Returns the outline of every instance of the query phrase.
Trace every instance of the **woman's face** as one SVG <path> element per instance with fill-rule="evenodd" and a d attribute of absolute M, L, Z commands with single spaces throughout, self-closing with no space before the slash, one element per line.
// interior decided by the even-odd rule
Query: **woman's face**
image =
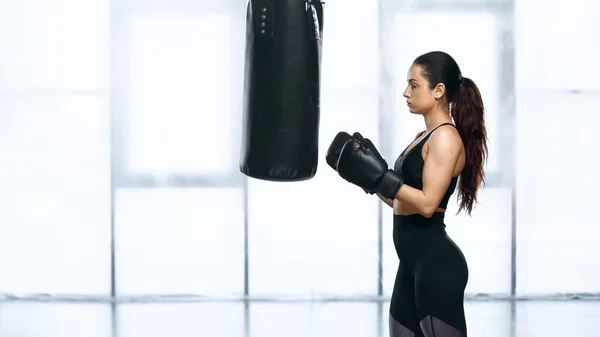
<path fill-rule="evenodd" d="M 418 65 L 413 64 L 408 71 L 407 86 L 403 94 L 405 98 L 410 112 L 414 114 L 425 114 L 432 110 L 436 106 L 438 101 L 436 98 L 438 95 L 437 88 L 431 89 L 429 87 L 429 83 L 426 78 L 423 77 L 422 72 L 422 67 Z"/>

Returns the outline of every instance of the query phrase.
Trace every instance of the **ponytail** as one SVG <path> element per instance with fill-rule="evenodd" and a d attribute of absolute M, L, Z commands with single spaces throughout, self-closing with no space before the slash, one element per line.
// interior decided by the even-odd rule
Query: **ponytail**
<path fill-rule="evenodd" d="M 485 184 L 484 162 L 487 160 L 488 151 L 487 142 L 487 132 L 484 119 L 484 110 L 483 101 L 479 90 L 476 84 L 469 78 L 463 77 L 456 96 L 451 106 L 450 112 L 453 119 L 464 144 L 466 157 L 465 166 L 460 175 L 460 180 L 458 188 L 458 198 L 460 201 L 458 212 L 465 210 L 470 215 L 475 203 L 477 203 L 477 196 L 481 184 Z"/>

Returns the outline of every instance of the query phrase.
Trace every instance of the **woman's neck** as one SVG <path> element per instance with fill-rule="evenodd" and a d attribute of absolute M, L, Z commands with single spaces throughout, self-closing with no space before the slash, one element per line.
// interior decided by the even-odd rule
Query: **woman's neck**
<path fill-rule="evenodd" d="M 445 123 L 452 123 L 452 119 L 450 117 L 448 112 L 443 111 L 439 109 L 436 109 L 425 115 L 424 114 L 424 119 L 426 127 L 426 132 L 430 132 L 438 126 Z"/>

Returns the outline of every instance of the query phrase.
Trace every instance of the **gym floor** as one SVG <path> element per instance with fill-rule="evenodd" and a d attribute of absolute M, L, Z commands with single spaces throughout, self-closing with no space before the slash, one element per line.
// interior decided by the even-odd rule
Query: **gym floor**
<path fill-rule="evenodd" d="M 387 313 L 388 303 L 355 303 L 259 302 L 249 304 L 247 309 L 243 303 L 226 302 L 216 303 L 129 303 L 116 305 L 92 303 L 40 302 L 2 302 L 0 306 L 0 337 L 201 337 L 282 337 L 387 337 Z M 565 336 L 600 337 L 600 301 L 556 301 L 488 302 L 468 301 L 466 307 L 470 336 L 485 337 L 561 337 Z"/>

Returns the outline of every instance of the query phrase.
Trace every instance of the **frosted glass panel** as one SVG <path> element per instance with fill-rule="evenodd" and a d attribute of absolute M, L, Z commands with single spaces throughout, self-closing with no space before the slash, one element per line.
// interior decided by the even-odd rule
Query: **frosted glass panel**
<path fill-rule="evenodd" d="M 376 89 L 378 83 L 377 70 L 378 66 L 378 1 L 349 0 L 326 1 L 323 34 L 322 85 L 323 89 Z"/>
<path fill-rule="evenodd" d="M 106 90 L 108 79 L 108 47 L 109 25 L 108 8 L 109 0 L 18 0 L 18 1 L 0 1 L 0 72 L 0 90 Z"/>
<path fill-rule="evenodd" d="M 111 336 L 111 305 L 104 303 L 44 303 L 4 302 L 1 307 L 0 314 L 0 336 L 29 336 L 44 337 L 67 336 L 104 337 Z"/>
<path fill-rule="evenodd" d="M 572 95 L 554 92 L 548 93 L 538 92 L 518 95 L 517 106 L 517 164 L 518 266 L 517 291 L 526 293 L 563 292 L 600 292 L 600 245 L 600 229 L 597 212 L 597 192 L 600 188 L 600 181 L 597 173 L 600 169 L 598 158 L 598 127 L 600 120 L 597 107 L 600 100 L 600 94 L 588 94 Z"/>
<path fill-rule="evenodd" d="M 488 132 L 490 156 L 487 165 L 488 172 L 498 169 L 498 151 L 502 149 L 500 144 L 499 116 L 503 113 L 500 109 L 503 102 L 500 96 L 500 76 L 499 72 L 501 59 L 500 28 L 498 17 L 492 13 L 471 11 L 469 12 L 413 12 L 399 13 L 396 17 L 396 35 L 394 39 L 396 48 L 396 62 L 395 67 L 398 110 L 395 139 L 398 154 L 412 141 L 417 133 L 425 129 L 422 117 L 413 115 L 409 112 L 402 94 L 406 87 L 407 73 L 415 58 L 424 53 L 437 50 L 449 53 L 458 62 L 463 75 L 474 80 L 481 91 L 486 109 L 485 115 Z M 443 31 L 443 38 L 439 35 Z"/>
<path fill-rule="evenodd" d="M 243 193 L 241 189 L 229 188 L 203 188 L 199 189 L 126 189 L 117 191 L 115 220 L 117 290 L 119 295 L 158 294 L 196 294 L 222 296 L 243 294 L 244 284 L 244 236 Z"/>
<path fill-rule="evenodd" d="M 377 336 L 378 312 L 378 305 L 374 303 L 324 303 L 317 305 L 302 303 L 253 303 L 250 307 L 251 312 L 250 319 L 250 337 L 277 337 L 281 336 L 292 337 L 303 337 L 307 336 L 316 337 L 342 336 L 347 337 L 366 337 Z"/>
<path fill-rule="evenodd" d="M 423 8 L 427 10 L 433 8 L 437 10 L 444 10 L 446 11 L 485 8 L 491 8 L 495 9 L 502 5 L 506 5 L 510 0 L 418 0 L 420 1 L 413 0 L 408 1 L 402 1 L 397 4 L 402 8 Z"/>
<path fill-rule="evenodd" d="M 517 72 L 515 81 L 518 89 L 575 90 L 599 90 L 600 58 L 600 28 L 597 2 L 586 0 L 565 1 L 561 0 L 530 0 L 526 1 L 515 1 L 515 43 Z"/>
<path fill-rule="evenodd" d="M 105 100 L 94 97 L 62 96 L 52 97 L 20 96 L 14 97 L 0 96 L 0 186 L 0 271 L 0 292 L 31 293 L 41 292 L 52 293 L 108 294 L 110 287 L 110 162 L 108 112 Z"/>
<path fill-rule="evenodd" d="M 253 295 L 275 294 L 279 295 L 302 296 L 330 294 L 342 295 L 361 294 L 375 295 L 377 291 L 377 245 L 378 241 L 377 222 L 377 199 L 339 177 L 326 163 L 324 157 L 331 142 L 339 130 L 358 131 L 377 144 L 376 96 L 328 95 L 323 104 L 324 111 L 322 124 L 319 155 L 319 168 L 316 176 L 311 180 L 295 183 L 274 183 L 252 179 L 248 181 L 249 205 L 248 215 L 249 227 L 250 291 Z"/>
<path fill-rule="evenodd" d="M 528 301 L 519 303 L 516 307 L 516 315 L 515 320 L 517 323 L 515 329 L 515 337 L 540 336 L 567 336 L 576 335 L 579 337 L 596 337 L 600 319 L 600 307 L 597 301 Z M 578 331 L 574 333 L 574 328 Z"/>
<path fill-rule="evenodd" d="M 227 15 L 169 13 L 165 14 L 149 14 L 133 17 L 131 21 L 130 53 L 129 64 L 130 100 L 127 136 L 128 151 L 127 160 L 129 170 L 134 173 L 180 173 L 217 174 L 237 170 L 239 127 L 232 108 L 238 103 L 232 97 L 233 68 L 232 60 L 236 59 L 232 53 L 231 17 Z"/>
<path fill-rule="evenodd" d="M 224 337 L 245 336 L 244 311 L 244 303 L 236 302 L 217 303 L 212 302 L 208 303 L 161 303 L 138 305 L 140 304 L 123 304 L 119 306 L 117 318 L 118 326 L 118 332 L 117 336 L 162 337 L 166 336 L 193 337 L 207 336 Z"/>
<path fill-rule="evenodd" d="M 461 249 L 466 257 L 469 269 L 469 279 L 466 292 L 471 293 L 510 293 L 511 227 L 511 198 L 509 189 L 487 188 L 480 192 L 479 203 L 470 217 L 462 213 L 455 215 L 458 209 L 455 193 L 450 201 L 446 213 L 445 222 L 447 226 L 446 231 Z M 398 258 L 395 252 L 392 239 L 393 217 L 393 210 L 386 206 L 384 210 L 384 235 L 383 239 L 384 255 L 384 290 L 386 294 L 391 295 L 398 265 Z"/>

